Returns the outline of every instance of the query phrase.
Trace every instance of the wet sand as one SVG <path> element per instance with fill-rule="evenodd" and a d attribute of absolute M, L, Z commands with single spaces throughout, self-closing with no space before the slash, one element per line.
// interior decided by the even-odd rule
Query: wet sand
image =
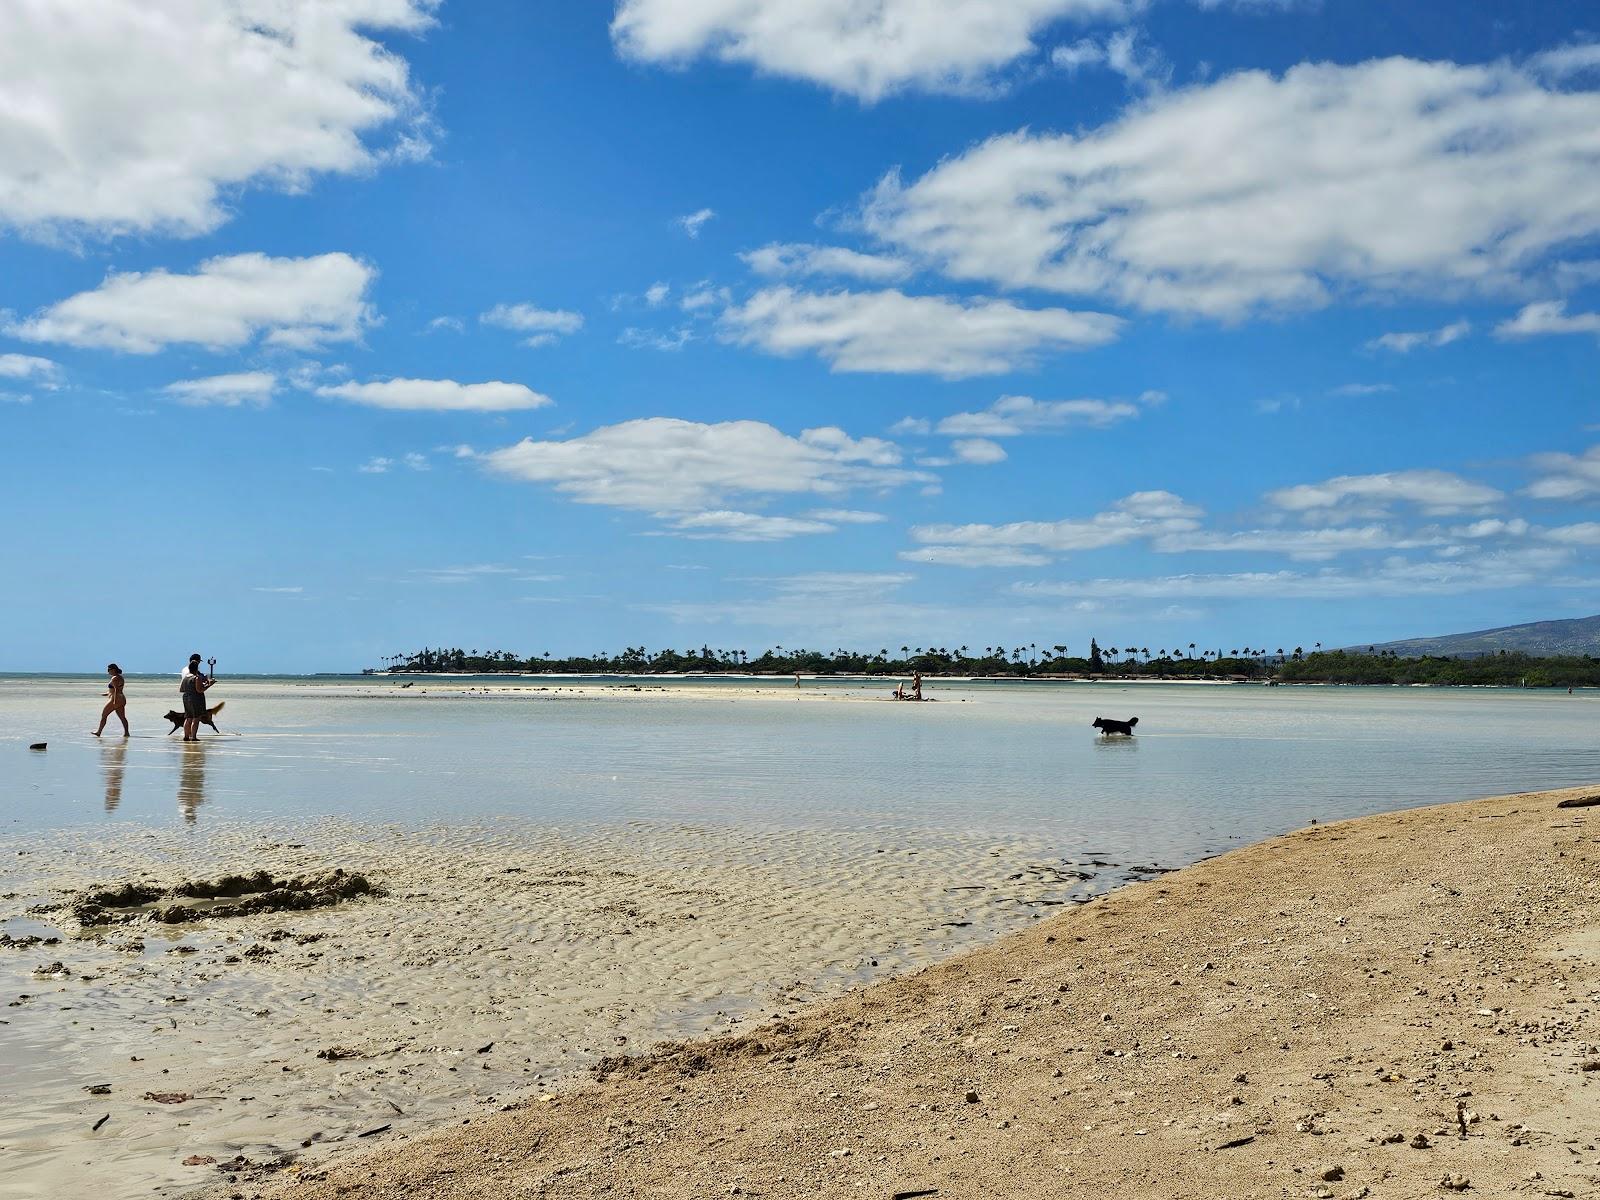
<path fill-rule="evenodd" d="M 594 1082 L 519 1097 L 464 1124 L 418 1136 L 397 1128 L 373 1135 L 367 1152 L 290 1165 L 276 1174 L 236 1171 L 215 1194 L 320 1200 L 364 1198 L 659 1197 L 1249 1197 L 1596 1196 L 1600 1180 L 1600 808 L 1556 808 L 1571 792 L 1493 798 L 1312 827 L 1111 894 L 961 956 L 724 1036 L 611 1059 Z"/>
<path fill-rule="evenodd" d="M 6 1099 L 0 1107 L 0 1197 L 133 1196 L 187 1191 L 228 1161 L 319 1160 L 330 1147 L 380 1126 L 388 1138 L 490 1113 L 509 1100 L 584 1072 L 597 1058 L 674 1038 L 730 1032 L 859 983 L 927 963 L 1035 921 L 1054 906 L 1121 882 L 1117 871 L 1087 866 L 1081 880 L 1024 839 L 974 835 L 646 824 L 562 830 L 508 819 L 485 827 L 413 830 L 324 821 L 296 826 L 292 843 L 262 826 L 126 831 L 90 829 L 0 841 L 12 890 L 0 900 L 0 949 L 0 1060 L 6 1064 Z M 264 869 L 282 877 L 337 869 L 365 874 L 384 891 L 320 908 L 164 924 L 145 919 L 80 928 L 59 904 L 86 888 L 139 882 L 162 885 Z"/>

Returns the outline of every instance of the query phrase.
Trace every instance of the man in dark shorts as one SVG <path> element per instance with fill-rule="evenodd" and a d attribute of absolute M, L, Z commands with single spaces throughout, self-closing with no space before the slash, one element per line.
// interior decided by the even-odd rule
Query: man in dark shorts
<path fill-rule="evenodd" d="M 184 741 L 198 741 L 198 727 L 206 709 L 205 692 L 211 683 L 201 670 L 201 654 L 195 653 L 190 656 L 189 663 L 182 675 L 180 685 L 184 716 Z"/>

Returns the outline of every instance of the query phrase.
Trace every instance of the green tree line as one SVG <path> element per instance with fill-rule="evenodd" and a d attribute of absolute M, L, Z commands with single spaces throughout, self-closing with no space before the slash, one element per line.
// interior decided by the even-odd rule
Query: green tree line
<path fill-rule="evenodd" d="M 384 659 L 386 673 L 724 674 L 728 673 L 893 676 L 909 674 L 1027 678 L 1069 677 L 1179 679 L 1194 678 L 1287 683 L 1480 685 L 1545 687 L 1600 686 L 1600 659 L 1585 656 L 1541 657 L 1505 652 L 1488 656 L 1400 658 L 1389 652 L 1305 651 L 1302 647 L 1207 649 L 1192 643 L 1174 647 L 1102 647 L 1094 640 L 1076 655 L 1068 645 L 915 646 L 883 647 L 875 651 L 770 647 L 753 655 L 744 649 L 626 647 L 623 651 L 554 657 L 547 651 L 524 655 L 508 651 L 432 647 Z"/>

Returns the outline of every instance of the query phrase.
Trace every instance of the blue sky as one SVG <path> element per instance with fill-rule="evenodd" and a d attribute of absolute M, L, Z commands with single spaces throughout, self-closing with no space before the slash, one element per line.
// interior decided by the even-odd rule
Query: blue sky
<path fill-rule="evenodd" d="M 0 547 L 0 665 L 14 669 L 168 669 L 193 647 L 240 671 L 350 670 L 424 643 L 563 654 L 625 647 L 959 644 L 1336 645 L 1591 613 L 1599 609 L 1600 44 L 1569 3 L 1384 5 L 1353 0 L 634 0 L 545 3 L 42 0 L 0 12 Z"/>

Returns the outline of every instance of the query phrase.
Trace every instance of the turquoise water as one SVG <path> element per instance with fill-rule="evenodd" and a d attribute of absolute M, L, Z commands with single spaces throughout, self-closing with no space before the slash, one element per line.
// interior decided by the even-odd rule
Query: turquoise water
<path fill-rule="evenodd" d="M 884 681 L 768 682 L 752 692 L 750 680 L 641 681 L 647 692 L 604 680 L 419 679 L 412 689 L 386 678 L 223 680 L 212 695 L 227 702 L 217 734 L 192 747 L 167 736 L 158 715 L 177 701 L 173 679 L 129 679 L 133 739 L 88 737 L 101 704 L 97 679 L 0 677 L 0 822 L 13 835 L 69 826 L 203 825 L 233 821 L 293 823 L 326 815 L 418 825 L 518 820 L 547 825 L 695 820 L 747 825 L 950 830 L 1040 835 L 1070 854 L 1097 850 L 1130 861 L 1176 864 L 1308 822 L 1472 796 L 1600 781 L 1600 696 L 1533 691 L 1038 683 L 929 684 L 930 704 L 891 704 Z M 1095 715 L 1141 718 L 1136 739 L 1100 739 L 1088 725 Z"/>

